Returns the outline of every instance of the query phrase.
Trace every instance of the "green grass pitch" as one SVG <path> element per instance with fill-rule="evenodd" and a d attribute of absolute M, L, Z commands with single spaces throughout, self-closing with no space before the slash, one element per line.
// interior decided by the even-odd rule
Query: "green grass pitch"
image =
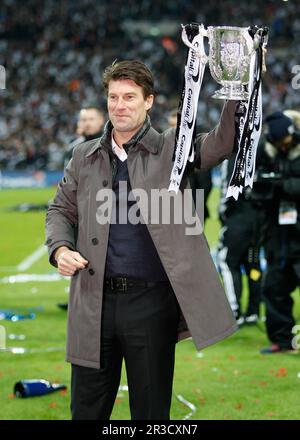
<path fill-rule="evenodd" d="M 24 271 L 18 265 L 44 243 L 44 212 L 19 212 L 9 209 L 20 203 L 46 203 L 54 194 L 54 189 L 19 190 L 0 190 L 0 226 L 1 230 L 0 253 L 0 309 L 36 309 L 36 319 L 15 322 L 0 320 L 7 336 L 12 334 L 25 335 L 25 340 L 6 339 L 6 347 L 21 347 L 37 351 L 20 354 L 0 351 L 0 419 L 18 420 L 23 419 L 70 419 L 70 365 L 65 362 L 66 312 L 57 307 L 56 303 L 67 301 L 68 293 L 68 280 L 48 282 L 7 282 L 9 277 L 19 274 L 55 274 L 55 269 L 49 265 L 46 253 Z M 190 414 L 190 419 L 208 419 L 212 420 L 227 419 L 299 419 L 300 362 L 298 354 L 280 354 L 265 356 L 259 354 L 259 349 L 268 344 L 263 325 L 261 321 L 258 326 L 242 328 L 231 337 L 198 353 L 191 339 L 177 343 L 174 385 L 171 412 L 171 419 L 183 419 Z M 67 384 L 67 392 L 60 391 L 45 396 L 23 399 L 13 397 L 13 385 L 19 380 L 37 378 Z M 218 202 L 218 191 L 214 190 L 210 198 L 210 208 L 212 215 L 206 226 L 206 233 L 211 246 L 216 245 L 219 226 L 215 212 Z M 130 419 L 127 391 L 119 391 L 111 419 Z M 298 292 L 294 292 L 296 317 L 300 317 L 300 307 Z M 194 412 L 178 399 L 178 394 L 196 407 Z M 126 372 L 123 366 L 121 385 L 126 385 Z M 243 305 L 248 297 L 245 288 Z M 53 348 L 57 351 L 46 351 Z"/>

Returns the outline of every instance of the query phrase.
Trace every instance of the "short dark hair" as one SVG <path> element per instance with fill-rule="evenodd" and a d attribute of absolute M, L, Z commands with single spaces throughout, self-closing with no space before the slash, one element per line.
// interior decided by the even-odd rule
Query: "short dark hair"
<path fill-rule="evenodd" d="M 276 111 L 266 117 L 265 122 L 267 126 L 267 131 L 266 136 L 268 141 L 272 143 L 277 142 L 282 140 L 286 137 L 293 134 L 295 130 L 294 123 L 293 125 L 293 120 L 280 111 Z"/>
<path fill-rule="evenodd" d="M 102 108 L 97 105 L 89 104 L 91 105 L 86 105 L 82 107 L 81 106 L 81 110 L 91 110 L 91 109 L 95 110 L 100 114 L 103 116 L 104 116 L 104 112 Z"/>
<path fill-rule="evenodd" d="M 154 81 L 153 76 L 150 70 L 143 62 L 136 60 L 128 61 L 130 60 L 123 61 L 119 61 L 115 60 L 110 66 L 108 66 L 105 70 L 103 74 L 103 85 L 107 94 L 110 80 L 116 81 L 117 80 L 128 79 L 133 80 L 136 84 L 142 88 L 143 92 L 144 98 L 146 98 L 150 95 L 154 94 Z"/>

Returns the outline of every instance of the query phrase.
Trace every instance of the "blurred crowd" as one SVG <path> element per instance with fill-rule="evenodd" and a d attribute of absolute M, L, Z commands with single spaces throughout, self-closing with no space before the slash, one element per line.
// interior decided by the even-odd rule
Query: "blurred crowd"
<path fill-rule="evenodd" d="M 224 25 L 247 26 L 253 24 L 270 26 L 267 66 L 268 70 L 264 78 L 263 94 L 264 114 L 284 108 L 300 108 L 300 93 L 292 88 L 292 66 L 299 64 L 300 56 L 299 38 L 300 34 L 300 18 L 297 12 L 297 1 L 266 1 L 258 0 L 254 2 L 225 0 L 221 3 L 214 1 L 200 3 L 192 0 L 167 0 L 163 2 L 146 0 L 116 0 L 96 2 L 91 0 L 66 0 L 59 2 L 52 0 L 30 0 L 23 2 L 16 0 L 2 0 L 0 15 L 0 64 L 6 67 L 6 90 L 0 90 L 0 167 L 8 169 L 42 169 L 55 170 L 63 167 L 65 152 L 74 136 L 79 112 L 82 107 L 92 105 L 105 109 L 105 96 L 101 83 L 102 70 L 116 59 L 139 59 L 145 62 L 155 74 L 156 84 L 156 102 L 151 114 L 153 126 L 161 130 L 167 127 L 168 112 L 177 105 L 181 91 L 184 66 L 187 49 L 181 41 L 181 23 L 198 22 L 207 25 Z M 200 99 L 197 124 L 204 130 L 211 129 L 218 120 L 222 103 L 209 98 L 218 86 L 211 78 L 207 68 Z"/>

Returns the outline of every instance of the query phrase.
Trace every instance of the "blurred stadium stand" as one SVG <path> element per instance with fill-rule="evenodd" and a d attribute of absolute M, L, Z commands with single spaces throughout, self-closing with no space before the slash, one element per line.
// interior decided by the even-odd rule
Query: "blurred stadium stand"
<path fill-rule="evenodd" d="M 147 63 L 156 75 L 156 102 L 151 114 L 153 125 L 160 130 L 166 128 L 168 111 L 177 104 L 181 91 L 186 49 L 181 40 L 181 23 L 196 22 L 207 25 L 223 25 L 246 26 L 253 24 L 270 26 L 267 66 L 268 71 L 264 78 L 263 98 L 264 114 L 284 108 L 300 109 L 300 90 L 292 90 L 292 66 L 300 64 L 300 32 L 299 1 L 235 1 L 231 0 L 202 2 L 187 0 L 167 0 L 161 1 L 139 0 L 102 0 L 98 2 L 87 0 L 58 2 L 54 0 L 2 0 L 0 14 L 0 64 L 6 67 L 6 90 L 0 90 L 0 169 L 10 171 L 25 169 L 29 171 L 54 171 L 62 168 L 64 151 L 74 135 L 78 112 L 82 105 L 92 102 L 105 107 L 105 97 L 101 83 L 101 75 L 104 68 L 116 59 L 139 59 Z M 198 125 L 206 131 L 218 121 L 221 103 L 209 97 L 218 86 L 211 78 L 207 68 L 199 104 Z"/>

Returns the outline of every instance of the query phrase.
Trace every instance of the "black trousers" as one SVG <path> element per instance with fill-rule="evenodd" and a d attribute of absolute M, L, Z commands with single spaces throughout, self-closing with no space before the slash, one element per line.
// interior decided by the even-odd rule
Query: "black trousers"
<path fill-rule="evenodd" d="M 294 262 L 288 262 L 283 266 L 278 263 L 269 263 L 267 268 L 262 287 L 263 298 L 266 306 L 266 328 L 269 340 L 283 348 L 292 348 L 291 342 L 294 336 L 292 332 L 295 322 L 293 315 L 293 306 L 294 302 L 291 294 L 300 284 L 300 267 Z"/>
<path fill-rule="evenodd" d="M 123 357 L 125 362 L 129 395 L 130 412 L 132 420 L 142 419 L 147 420 L 155 419 L 168 420 L 170 416 L 175 354 L 175 350 L 180 309 L 174 293 L 170 285 L 166 283 L 158 287 L 137 289 L 133 288 L 125 293 L 107 290 L 104 293 L 102 312 L 100 369 L 89 368 L 76 365 L 72 365 L 71 389 L 71 411 L 73 420 L 108 420 L 112 412 L 119 385 Z"/>

